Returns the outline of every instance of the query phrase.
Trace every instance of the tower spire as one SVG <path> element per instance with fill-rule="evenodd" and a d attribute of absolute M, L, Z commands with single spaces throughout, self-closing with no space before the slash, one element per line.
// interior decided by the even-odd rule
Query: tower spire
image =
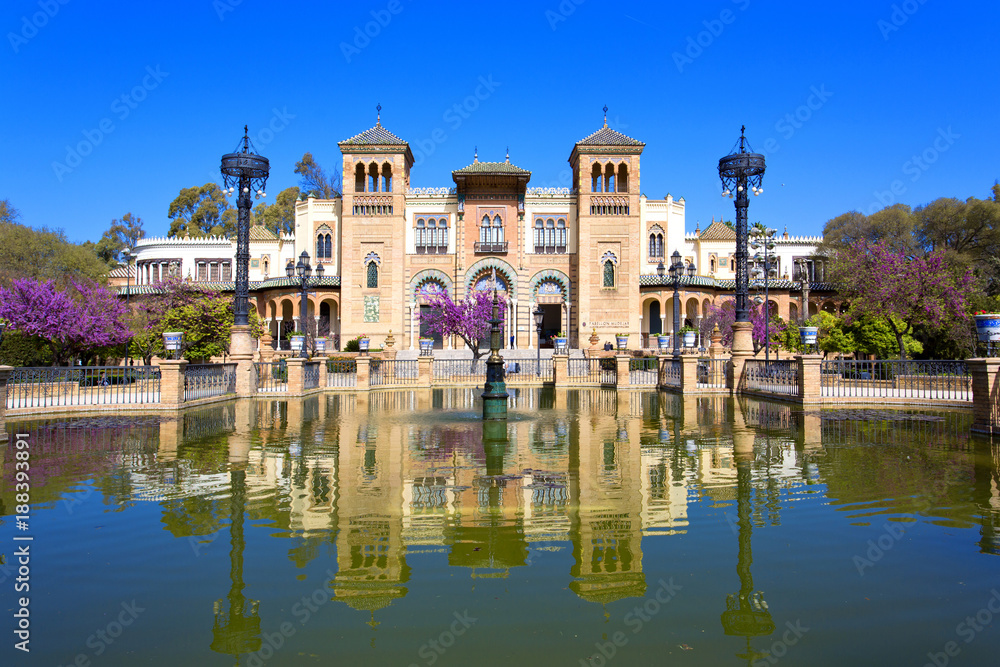
<path fill-rule="evenodd" d="M 377 110 L 377 126 L 380 125 L 380 115 L 381 109 L 382 107 L 380 103 L 378 103 L 376 108 Z"/>
<path fill-rule="evenodd" d="M 607 120 L 608 105 L 604 105 L 603 109 L 604 113 L 604 128 L 608 127 Z"/>

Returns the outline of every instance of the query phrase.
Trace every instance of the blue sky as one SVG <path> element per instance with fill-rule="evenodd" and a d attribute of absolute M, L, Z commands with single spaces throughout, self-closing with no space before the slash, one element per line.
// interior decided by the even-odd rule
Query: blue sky
<path fill-rule="evenodd" d="M 6 94 L 1 125 L 0 199 L 9 198 L 29 225 L 63 228 L 72 241 L 97 240 L 113 218 L 131 212 L 143 218 L 148 235 L 166 234 L 168 206 L 180 189 L 218 179 L 219 157 L 235 149 L 245 123 L 271 165 L 268 199 L 297 182 L 293 163 L 309 150 L 328 171 L 341 163 L 336 143 L 374 125 L 376 104 L 381 103 L 383 125 L 410 143 L 418 160 L 411 177 L 413 187 L 452 186 L 451 171 L 470 163 L 476 146 L 481 160 L 503 160 L 508 146 L 512 162 L 532 171 L 531 186 L 570 185 L 567 158 L 575 142 L 602 126 L 605 104 L 610 125 L 644 142 L 641 188 L 649 198 L 685 197 L 688 232 L 718 216 L 733 217 L 733 201 L 720 198 L 717 160 L 731 150 L 744 123 L 753 149 L 768 155 L 763 195 L 751 201 L 750 218 L 794 234 L 820 234 L 825 221 L 850 209 L 867 212 L 898 201 L 915 206 L 942 196 L 985 198 L 1000 173 L 998 130 L 998 14 L 995 2 L 881 1 L 827 3 L 742 0 L 649 3 L 584 0 L 484 3 L 407 0 L 343 3 L 212 0 L 141 4 L 66 0 L 10 0 L 0 8 L 0 70 Z"/>

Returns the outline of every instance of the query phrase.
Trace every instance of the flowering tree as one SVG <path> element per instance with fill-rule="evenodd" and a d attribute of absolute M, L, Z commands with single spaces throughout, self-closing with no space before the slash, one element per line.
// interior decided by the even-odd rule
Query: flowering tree
<path fill-rule="evenodd" d="M 883 242 L 873 243 L 861 239 L 850 246 L 850 251 L 838 253 L 832 265 L 832 276 L 842 296 L 851 301 L 851 307 L 844 320 L 849 324 L 867 317 L 884 321 L 895 335 L 900 358 L 906 357 L 905 336 L 913 333 L 917 326 L 935 331 L 939 335 L 956 340 L 967 338 L 969 330 L 967 300 L 974 290 L 974 277 L 971 267 L 961 274 L 949 267 L 941 250 L 917 257 L 911 257 Z"/>
<path fill-rule="evenodd" d="M 750 321 L 753 326 L 752 333 L 755 355 L 763 348 L 769 333 L 772 344 L 779 343 L 787 324 L 772 312 L 772 318 L 768 324 L 763 304 L 757 304 L 751 301 L 749 311 Z M 722 337 L 721 344 L 731 348 L 733 339 L 732 326 L 735 320 L 735 299 L 728 299 L 720 305 L 710 304 L 706 317 L 702 320 L 701 329 L 704 338 L 708 337 L 717 323 Z"/>
<path fill-rule="evenodd" d="M 488 320 L 492 318 L 492 292 L 487 291 L 473 290 L 467 297 L 455 303 L 446 293 L 438 293 L 429 296 L 430 309 L 422 316 L 429 332 L 443 335 L 458 335 L 472 352 L 474 364 L 484 353 L 479 349 L 480 341 L 489 336 L 491 326 Z M 504 320 L 506 299 L 503 294 L 497 294 L 499 318 Z"/>
<path fill-rule="evenodd" d="M 125 321 L 126 313 L 125 305 L 106 289 L 95 284 L 72 282 L 74 293 L 57 289 L 53 281 L 40 281 L 32 279 L 16 279 L 9 289 L 0 288 L 0 315 L 11 328 L 29 336 L 34 336 L 48 341 L 56 366 L 65 363 L 69 357 L 99 348 L 122 344 L 130 337 Z"/>

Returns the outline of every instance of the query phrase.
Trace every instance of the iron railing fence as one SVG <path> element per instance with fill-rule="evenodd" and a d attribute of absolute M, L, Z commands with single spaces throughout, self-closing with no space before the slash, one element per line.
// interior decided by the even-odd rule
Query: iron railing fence
<path fill-rule="evenodd" d="M 644 357 L 640 358 L 634 358 L 629 361 L 629 373 L 631 386 L 656 386 L 658 383 L 658 368 L 659 360 L 655 357 Z"/>
<path fill-rule="evenodd" d="M 256 380 L 256 388 L 258 393 L 288 392 L 288 377 L 287 364 L 284 359 L 274 362 L 259 362 L 254 364 Z"/>
<path fill-rule="evenodd" d="M 76 366 L 72 367 L 20 367 L 12 369 L 8 382 L 6 401 L 8 409 L 35 407 L 117 404 L 160 403 L 160 369 L 155 366 Z"/>
<path fill-rule="evenodd" d="M 432 376 L 434 380 L 445 380 L 453 382 L 473 382 L 477 383 L 484 382 L 486 370 L 485 359 L 474 360 L 470 359 L 434 359 Z"/>
<path fill-rule="evenodd" d="M 789 360 L 777 361 L 768 361 L 756 359 L 750 359 L 745 362 L 743 381 L 747 390 L 794 396 L 799 394 L 799 379 L 797 362 Z"/>
<path fill-rule="evenodd" d="M 184 370 L 184 400 L 189 401 L 202 398 L 218 396 L 236 392 L 236 364 L 231 362 L 226 364 L 189 364 Z"/>
<path fill-rule="evenodd" d="M 317 388 L 319 387 L 320 366 L 321 362 L 319 361 L 307 361 L 303 366 L 303 387 L 305 390 Z"/>
<path fill-rule="evenodd" d="M 883 360 L 865 361 L 840 359 L 821 361 L 821 377 L 822 393 L 823 397 L 848 398 L 911 398 L 962 401 L 972 401 L 971 377 L 966 362 L 959 360 Z"/>
<path fill-rule="evenodd" d="M 372 359 L 369 368 L 369 382 L 371 387 L 398 386 L 417 385 L 419 372 L 418 360 L 382 359 Z"/>
<path fill-rule="evenodd" d="M 697 376 L 697 387 L 702 389 L 719 388 L 723 389 L 727 388 L 727 367 L 729 360 L 724 358 L 701 358 L 698 363 Z"/>
<path fill-rule="evenodd" d="M 577 381 L 596 384 L 617 386 L 617 360 L 611 356 L 602 358 L 592 358 L 586 359 L 572 358 L 568 359 L 567 375 Z"/>
<path fill-rule="evenodd" d="M 682 360 L 674 358 L 661 359 L 661 371 L 663 378 L 663 386 L 680 389 L 682 382 Z"/>
<path fill-rule="evenodd" d="M 329 359 L 327 362 L 327 387 L 357 387 L 357 363 L 352 359 L 347 360 L 341 359 Z"/>
<path fill-rule="evenodd" d="M 505 382 L 516 384 L 521 383 L 554 382 L 554 364 L 551 358 L 538 360 L 537 358 L 524 360 L 511 360 L 506 363 L 505 376 Z"/>

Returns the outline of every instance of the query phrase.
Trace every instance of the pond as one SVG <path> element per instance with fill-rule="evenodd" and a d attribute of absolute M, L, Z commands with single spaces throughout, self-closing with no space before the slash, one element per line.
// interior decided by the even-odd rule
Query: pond
<path fill-rule="evenodd" d="M 1000 446 L 969 434 L 971 411 L 806 408 L 752 399 L 601 390 L 512 390 L 508 422 L 482 424 L 478 388 L 317 395 L 306 399 L 236 401 L 177 414 L 72 416 L 9 422 L 0 493 L 0 577 L 6 613 L 0 664 L 105 665 L 653 665 L 994 664 L 1000 639 L 993 617 L 1000 612 Z M 26 529 L 16 524 L 18 441 L 30 451 L 30 509 Z M 20 597 L 29 596 L 30 656 L 15 649 Z M 26 547 L 30 555 L 27 576 L 17 562 Z"/>

